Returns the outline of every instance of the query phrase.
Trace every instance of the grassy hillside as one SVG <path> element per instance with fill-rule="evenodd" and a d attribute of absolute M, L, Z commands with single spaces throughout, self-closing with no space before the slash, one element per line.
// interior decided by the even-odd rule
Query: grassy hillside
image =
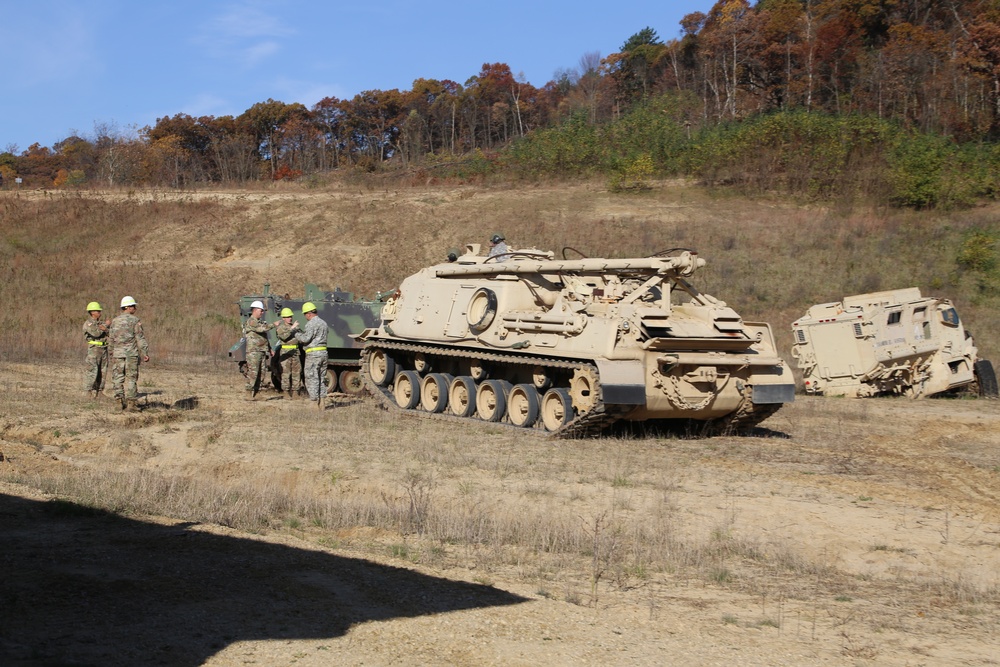
<path fill-rule="evenodd" d="M 395 286 L 404 276 L 443 257 L 448 248 L 485 240 L 492 231 L 504 231 L 511 245 L 556 250 L 568 245 L 589 255 L 640 256 L 675 246 L 697 249 L 709 264 L 694 277 L 699 288 L 728 302 L 746 319 L 770 321 L 786 359 L 791 341 L 788 325 L 812 303 L 834 300 L 846 294 L 916 285 L 927 293 L 954 299 L 985 356 L 1000 362 L 1000 280 L 997 273 L 998 206 L 959 212 L 840 211 L 783 200 L 751 200 L 666 181 L 641 194 L 615 194 L 595 182 L 509 187 L 412 187 L 332 186 L 325 190 L 272 189 L 250 192 L 0 193 L 0 267 L 3 273 L 2 345 L 7 359 L 83 355 L 81 328 L 86 302 L 97 298 L 113 315 L 123 294 L 136 296 L 155 359 L 222 358 L 239 333 L 235 300 L 269 282 L 275 292 L 299 294 L 305 281 L 369 294 Z"/>

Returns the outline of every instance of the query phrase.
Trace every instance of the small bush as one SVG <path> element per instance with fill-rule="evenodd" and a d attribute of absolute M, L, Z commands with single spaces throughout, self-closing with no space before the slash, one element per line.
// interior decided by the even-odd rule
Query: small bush
<path fill-rule="evenodd" d="M 967 234 L 958 253 L 957 262 L 960 267 L 967 270 L 983 273 L 992 272 L 997 266 L 997 239 L 995 235 L 981 230 L 974 230 Z"/>

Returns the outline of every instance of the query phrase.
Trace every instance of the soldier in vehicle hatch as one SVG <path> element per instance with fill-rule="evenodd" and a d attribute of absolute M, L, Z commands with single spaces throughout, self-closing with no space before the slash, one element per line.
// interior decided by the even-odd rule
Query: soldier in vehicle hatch
<path fill-rule="evenodd" d="M 488 253 L 488 257 L 492 257 L 505 254 L 509 252 L 509 248 L 505 242 L 505 237 L 499 233 L 494 233 L 490 239 L 490 249 Z"/>

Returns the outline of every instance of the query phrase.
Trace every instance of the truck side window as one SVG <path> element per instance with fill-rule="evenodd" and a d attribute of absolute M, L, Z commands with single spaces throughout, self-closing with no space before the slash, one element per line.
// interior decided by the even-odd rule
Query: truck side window
<path fill-rule="evenodd" d="M 942 322 L 951 326 L 958 326 L 959 322 L 959 317 L 956 310 L 953 308 L 948 308 L 941 311 L 940 310 Z"/>

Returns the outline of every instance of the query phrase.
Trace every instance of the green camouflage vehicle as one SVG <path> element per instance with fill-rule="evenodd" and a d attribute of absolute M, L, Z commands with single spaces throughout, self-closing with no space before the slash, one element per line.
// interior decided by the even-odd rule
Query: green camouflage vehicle
<path fill-rule="evenodd" d="M 244 295 L 238 303 L 242 325 L 250 317 L 252 301 L 261 300 L 265 306 L 264 318 L 268 322 L 278 321 L 281 309 L 287 307 L 293 311 L 295 320 L 303 327 L 306 321 L 301 312 L 302 305 L 309 300 L 317 306 L 317 313 L 329 325 L 328 344 L 329 363 L 327 381 L 329 390 L 355 394 L 363 393 L 364 389 L 359 375 L 361 344 L 353 336 L 380 323 L 380 314 L 386 298 L 392 295 L 393 291 L 379 293 L 372 299 L 356 298 L 353 293 L 340 290 L 325 291 L 312 284 L 306 284 L 303 297 L 270 293 L 270 284 L 265 284 L 263 294 Z M 281 386 L 281 369 L 275 353 L 278 343 L 274 330 L 268 333 L 271 351 L 269 363 L 270 377 L 264 377 L 264 386 Z M 229 359 L 236 363 L 241 374 L 247 376 L 246 351 L 246 340 L 244 336 L 229 349 Z"/>

